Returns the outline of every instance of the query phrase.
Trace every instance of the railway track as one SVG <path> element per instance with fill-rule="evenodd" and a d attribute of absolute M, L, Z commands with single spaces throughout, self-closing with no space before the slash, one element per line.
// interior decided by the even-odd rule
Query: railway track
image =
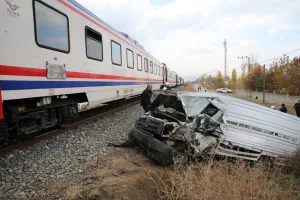
<path fill-rule="evenodd" d="M 49 139 L 49 138 L 57 136 L 66 132 L 74 129 L 81 125 L 87 124 L 91 123 L 100 118 L 102 118 L 116 112 L 118 112 L 136 104 L 139 103 L 139 97 L 136 97 L 121 103 L 109 104 L 108 106 L 100 108 L 100 110 L 96 110 L 89 112 L 83 114 L 83 119 L 80 120 L 70 124 L 67 127 L 61 128 L 56 129 L 46 133 L 42 134 L 30 139 L 14 144 L 4 147 L 0 149 L 0 157 L 2 157 L 15 150 L 19 150 L 24 149 L 37 143 L 41 141 Z"/>

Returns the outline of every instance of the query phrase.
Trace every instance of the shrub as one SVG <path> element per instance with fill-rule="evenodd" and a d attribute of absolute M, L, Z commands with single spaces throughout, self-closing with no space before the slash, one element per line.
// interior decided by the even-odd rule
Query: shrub
<path fill-rule="evenodd" d="M 230 163 L 225 161 L 220 162 L 214 161 L 215 162 L 201 163 L 185 166 L 175 166 L 172 170 L 168 169 L 163 173 L 153 172 L 149 172 L 149 174 L 156 186 L 157 191 L 161 199 L 175 200 L 176 199 L 203 199 L 208 200 L 215 199 L 230 200 L 253 199 L 257 199 L 261 200 L 268 199 L 296 199 L 300 197 L 300 185 L 296 183 L 296 179 L 289 175 L 282 173 L 280 169 L 271 169 L 260 163 L 255 164 L 253 168 L 243 162 Z"/>

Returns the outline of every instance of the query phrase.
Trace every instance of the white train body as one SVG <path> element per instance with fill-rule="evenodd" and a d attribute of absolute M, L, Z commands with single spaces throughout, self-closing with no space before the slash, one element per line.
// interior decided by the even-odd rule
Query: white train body
<path fill-rule="evenodd" d="M 79 111 L 94 108 L 108 102 L 141 94 L 148 84 L 152 84 L 154 89 L 159 89 L 164 83 L 163 64 L 144 50 L 136 41 L 114 29 L 73 0 L 0 0 L 0 7 L 1 12 L 0 23 L 1 50 L 0 59 L 0 74 L 1 94 L 3 105 L 0 106 L 0 119 L 5 118 L 5 104 L 10 105 L 18 100 L 34 99 L 37 107 L 41 107 L 52 104 L 55 99 L 72 99 L 73 94 L 81 97 L 75 101 L 79 106 Z M 170 76 L 170 83 L 176 86 L 176 81 L 172 71 L 168 69 Z M 20 112 L 26 111 L 26 104 L 25 106 L 16 108 Z M 83 109 L 80 105 L 85 105 Z"/>
<path fill-rule="evenodd" d="M 137 54 L 142 55 L 142 66 L 144 67 L 144 58 L 148 59 L 150 69 L 150 61 L 160 66 L 160 62 L 137 46 L 125 37 L 117 32 L 105 26 L 73 1 L 58 1 L 48 0 L 42 1 L 67 15 L 69 26 L 69 50 L 65 53 L 40 47 L 35 35 L 34 13 L 32 1 L 26 0 L 13 1 L 18 3 L 19 9 L 16 10 L 20 13 L 18 18 L 6 14 L 6 12 L 2 12 L 1 23 L 1 37 L 4 43 L 1 55 L 1 69 L 8 73 L 1 73 L 2 96 L 2 100 L 6 100 L 69 94 L 86 92 L 90 104 L 93 105 L 123 97 L 129 94 L 125 91 L 129 90 L 130 95 L 140 94 L 148 83 L 152 83 L 154 89 L 158 88 L 162 83 L 163 77 L 159 75 L 145 72 L 143 67 L 142 71 L 137 70 Z M 103 57 L 102 61 L 93 60 L 88 58 L 86 54 L 86 26 L 102 34 Z M 66 79 L 47 79 L 46 62 L 52 64 L 65 65 L 66 69 Z M 111 41 L 115 41 L 121 45 L 122 53 L 122 59 L 121 66 L 112 63 L 111 48 Z M 127 63 L 126 54 L 128 49 L 134 52 L 135 64 L 134 69 L 128 68 Z M 0 6 L 6 9 L 6 2 L 2 1 Z M 50 7 L 45 7 L 45 12 L 52 11 Z M 45 6 L 38 1 L 34 1 L 34 4 L 39 4 Z M 99 99 L 99 95 L 106 98 Z M 44 22 L 50 24 L 56 22 Z M 38 12 L 43 12 L 43 8 Z"/>
<path fill-rule="evenodd" d="M 169 83 L 169 87 L 174 87 L 179 85 L 179 82 L 177 80 L 177 73 L 173 71 L 163 63 L 164 72 L 163 77 L 163 82 L 164 84 Z"/>

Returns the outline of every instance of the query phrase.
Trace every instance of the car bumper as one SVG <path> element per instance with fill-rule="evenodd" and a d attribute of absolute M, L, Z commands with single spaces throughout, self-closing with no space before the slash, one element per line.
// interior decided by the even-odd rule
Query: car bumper
<path fill-rule="evenodd" d="M 175 149 L 169 146 L 150 135 L 142 131 L 135 128 L 133 131 L 133 135 L 136 140 L 144 150 L 145 150 L 147 155 L 153 159 L 164 165 L 169 165 L 173 163 L 173 154 L 175 151 Z"/>

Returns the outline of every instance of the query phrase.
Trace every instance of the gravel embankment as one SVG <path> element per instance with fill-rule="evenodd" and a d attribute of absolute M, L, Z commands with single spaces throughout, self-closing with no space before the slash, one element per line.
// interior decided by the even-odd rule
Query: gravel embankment
<path fill-rule="evenodd" d="M 63 178 L 69 175 L 74 175 L 84 173 L 90 166 L 92 161 L 98 159 L 105 155 L 109 155 L 114 152 L 115 148 L 107 146 L 109 142 L 117 143 L 126 140 L 128 131 L 133 127 L 136 120 L 141 115 L 143 111 L 138 104 L 129 108 L 101 119 L 89 125 L 82 126 L 77 129 L 64 134 L 39 143 L 22 151 L 16 151 L 5 157 L 0 159 L 0 199 L 18 199 L 23 196 L 27 199 L 39 199 L 39 196 L 47 195 L 47 190 L 41 186 L 50 180 Z"/>

